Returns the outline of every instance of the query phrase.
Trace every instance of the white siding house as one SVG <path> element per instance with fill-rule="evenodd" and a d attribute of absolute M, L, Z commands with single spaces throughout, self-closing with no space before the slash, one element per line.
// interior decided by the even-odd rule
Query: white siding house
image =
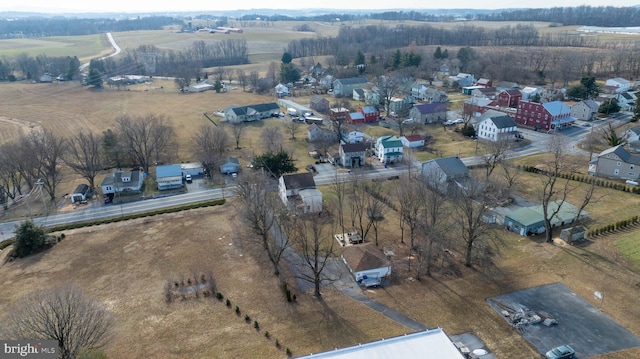
<path fill-rule="evenodd" d="M 517 129 L 517 124 L 510 116 L 506 115 L 495 117 L 490 117 L 483 120 L 477 124 L 476 132 L 479 139 L 483 139 L 495 142 L 506 139 L 506 138 L 515 136 Z"/>
<path fill-rule="evenodd" d="M 385 136 L 378 138 L 375 149 L 376 151 L 376 155 L 380 162 L 384 163 L 388 163 L 397 162 L 402 160 L 403 150 L 403 143 L 398 137 L 394 136 Z"/>
<path fill-rule="evenodd" d="M 322 194 L 317 188 L 313 176 L 308 173 L 284 174 L 279 179 L 279 194 L 285 206 L 295 213 L 316 213 L 322 211 Z"/>
<path fill-rule="evenodd" d="M 615 92 L 620 93 L 620 92 L 624 92 L 630 89 L 631 85 L 630 81 L 623 78 L 617 77 L 618 78 L 614 78 L 606 80 L 605 85 L 605 86 L 609 86 L 614 87 L 616 88 Z"/>

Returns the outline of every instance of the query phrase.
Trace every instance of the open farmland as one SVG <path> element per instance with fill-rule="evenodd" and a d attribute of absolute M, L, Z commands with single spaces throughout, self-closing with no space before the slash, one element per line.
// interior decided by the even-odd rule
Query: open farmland
<path fill-rule="evenodd" d="M 50 57 L 61 56 L 76 56 L 80 59 L 89 59 L 105 52 L 110 52 L 110 45 L 104 36 L 99 34 L 94 35 L 72 36 L 46 37 L 44 38 L 0 39 L 0 56 L 14 56 L 25 53 L 33 57 L 44 54 Z"/>

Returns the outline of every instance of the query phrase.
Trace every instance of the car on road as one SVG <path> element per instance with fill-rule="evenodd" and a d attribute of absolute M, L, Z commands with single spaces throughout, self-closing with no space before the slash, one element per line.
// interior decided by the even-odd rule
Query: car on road
<path fill-rule="evenodd" d="M 546 358 L 549 359 L 570 359 L 574 358 L 575 352 L 573 348 L 568 345 L 562 345 L 555 348 L 554 348 L 546 353 Z"/>
<path fill-rule="evenodd" d="M 591 124 L 589 123 L 584 123 L 580 126 L 585 127 L 591 127 Z"/>

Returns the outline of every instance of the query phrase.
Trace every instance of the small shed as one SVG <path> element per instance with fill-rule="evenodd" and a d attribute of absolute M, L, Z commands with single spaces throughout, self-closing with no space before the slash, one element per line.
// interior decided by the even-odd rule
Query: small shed
<path fill-rule="evenodd" d="M 585 237 L 586 229 L 582 226 L 576 226 L 575 228 L 571 227 L 563 229 L 560 234 L 560 238 L 564 240 L 565 242 L 569 243 L 581 241 L 585 239 Z M 573 228 L 573 235 L 570 234 Z"/>
<path fill-rule="evenodd" d="M 79 184 L 74 191 L 71 196 L 71 203 L 81 203 L 87 200 L 91 197 L 91 191 L 90 187 L 86 184 Z"/>
<path fill-rule="evenodd" d="M 240 169 L 240 167 L 239 160 L 235 157 L 228 157 L 225 162 L 225 163 L 220 166 L 220 170 L 222 174 L 228 175 L 229 174 L 238 173 Z"/>
<path fill-rule="evenodd" d="M 535 234 L 540 234 L 545 232 L 544 219 L 542 204 L 528 207 L 522 207 L 505 214 L 504 225 L 510 230 L 523 236 Z M 557 213 L 551 221 L 551 228 L 558 227 L 573 223 L 576 218 L 578 211 L 577 207 L 567 202 L 559 200 L 549 203 L 549 213 L 557 211 Z M 588 212 L 581 210 L 579 220 L 589 216 Z"/>

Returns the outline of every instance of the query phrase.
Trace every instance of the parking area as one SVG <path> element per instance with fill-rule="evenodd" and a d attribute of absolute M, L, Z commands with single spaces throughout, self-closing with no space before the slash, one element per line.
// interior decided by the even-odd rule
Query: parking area
<path fill-rule="evenodd" d="M 531 288 L 487 299 L 487 303 L 510 324 L 514 322 L 513 318 L 524 317 L 525 324 L 517 326 L 524 338 L 528 341 L 542 354 L 557 346 L 568 344 L 576 351 L 576 358 L 581 359 L 640 346 L 640 339 L 605 314 L 593 305 L 576 294 L 560 282 L 547 285 Z M 542 321 L 537 322 L 531 318 L 540 319 L 547 318 L 552 319 L 548 326 Z"/>

